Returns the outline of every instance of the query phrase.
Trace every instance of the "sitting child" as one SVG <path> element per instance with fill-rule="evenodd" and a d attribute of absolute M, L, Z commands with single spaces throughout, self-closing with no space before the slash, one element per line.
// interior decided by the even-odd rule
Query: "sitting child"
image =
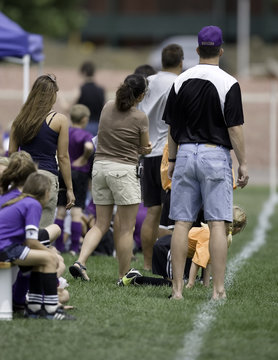
<path fill-rule="evenodd" d="M 21 194 L 2 204 L 0 211 L 0 261 L 10 262 L 16 265 L 32 267 L 30 279 L 28 301 L 25 316 L 29 318 L 43 318 L 53 320 L 70 320 L 74 319 L 58 307 L 57 280 L 57 273 L 58 259 L 56 254 L 38 241 L 38 230 L 42 209 L 48 201 L 51 185 L 49 178 L 41 174 L 34 172 L 29 175 L 25 183 Z"/>
<path fill-rule="evenodd" d="M 0 195 L 0 207 L 8 201 L 20 195 L 27 177 L 31 174 L 37 172 L 37 166 L 33 161 L 29 153 L 23 151 L 13 153 L 9 158 L 2 158 L 2 164 L 4 160 L 5 167 L 0 175 Z M 13 285 L 13 303 L 14 311 L 20 311 L 24 309 L 25 305 L 25 297 L 29 287 L 29 269 L 25 267 L 19 270 L 16 281 Z M 43 229 L 39 229 L 38 239 L 43 245 L 48 246 L 60 235 L 60 229 L 56 224 L 52 224 Z"/>

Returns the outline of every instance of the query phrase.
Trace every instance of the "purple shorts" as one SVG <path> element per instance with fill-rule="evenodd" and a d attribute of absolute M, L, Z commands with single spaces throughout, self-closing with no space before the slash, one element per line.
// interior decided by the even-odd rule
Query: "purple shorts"
<path fill-rule="evenodd" d="M 233 218 L 233 189 L 232 162 L 229 149 L 219 146 L 207 144 L 182 144 L 179 148 L 172 181 L 172 186 L 169 218 L 178 221 L 183 221 L 194 222 L 202 205 L 204 209 L 204 219 L 207 221 L 225 221 L 232 222 Z"/>

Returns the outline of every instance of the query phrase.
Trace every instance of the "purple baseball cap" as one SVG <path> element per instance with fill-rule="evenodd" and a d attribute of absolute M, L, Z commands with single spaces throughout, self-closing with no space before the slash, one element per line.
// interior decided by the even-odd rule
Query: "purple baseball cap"
<path fill-rule="evenodd" d="M 219 27 L 210 25 L 212 26 L 207 26 L 201 29 L 198 35 L 198 44 L 201 46 L 213 46 L 217 47 L 221 45 L 223 42 L 222 35 L 222 31 Z"/>

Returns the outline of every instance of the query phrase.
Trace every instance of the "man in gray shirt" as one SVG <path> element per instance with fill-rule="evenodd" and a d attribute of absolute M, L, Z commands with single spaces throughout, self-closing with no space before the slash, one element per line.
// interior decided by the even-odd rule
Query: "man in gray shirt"
<path fill-rule="evenodd" d="M 152 258 L 153 246 L 158 236 L 158 231 L 162 207 L 164 192 L 162 188 L 160 174 L 160 168 L 163 150 L 167 140 L 168 125 L 161 121 L 169 92 L 176 77 L 182 72 L 183 52 L 182 48 L 176 44 L 170 44 L 162 50 L 162 70 L 156 74 L 148 77 L 147 79 L 149 83 L 148 90 L 143 100 L 137 107 L 149 117 L 149 134 L 152 145 L 152 152 L 144 158 L 143 196 L 144 202 L 144 206 L 148 207 L 147 215 L 142 226 L 141 233 L 141 239 L 144 258 L 144 270 L 151 270 L 152 266 Z"/>

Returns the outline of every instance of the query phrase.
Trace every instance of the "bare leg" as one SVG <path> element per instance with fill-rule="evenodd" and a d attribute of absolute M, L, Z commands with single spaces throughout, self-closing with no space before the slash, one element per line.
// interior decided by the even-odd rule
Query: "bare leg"
<path fill-rule="evenodd" d="M 203 284 L 205 287 L 209 287 L 210 279 L 211 268 L 211 264 L 207 264 L 207 266 L 205 270 L 204 268 L 204 273 Z"/>
<path fill-rule="evenodd" d="M 225 221 L 210 221 L 208 223 L 210 230 L 210 235 L 209 248 L 210 252 L 212 273 L 213 283 L 213 292 L 212 299 L 219 299 L 226 298 L 226 295 L 224 287 L 224 282 L 226 265 L 227 253 L 227 243 Z"/>
<path fill-rule="evenodd" d="M 162 206 L 154 206 L 148 208 L 146 217 L 143 223 L 141 230 L 141 237 L 142 249 L 144 257 L 144 270 L 151 270 L 152 266 L 152 262 L 153 246 L 158 236 L 158 231 L 160 220 Z"/>
<path fill-rule="evenodd" d="M 45 229 L 45 231 L 46 229 L 49 235 L 49 239 L 51 243 L 55 241 L 61 234 L 61 230 L 59 226 L 56 224 L 52 224 L 48 226 Z"/>
<path fill-rule="evenodd" d="M 158 234 L 157 238 L 159 238 L 163 237 L 167 235 L 172 235 L 172 230 L 164 229 L 166 228 L 160 228 L 160 226 L 158 230 Z"/>
<path fill-rule="evenodd" d="M 33 271 L 37 271 L 45 273 L 56 273 L 58 264 L 58 258 L 56 253 L 48 250 L 41 250 L 31 249 L 25 259 L 23 260 L 18 259 L 13 262 L 14 264 L 24 266 L 33 266 Z"/>
<path fill-rule="evenodd" d="M 118 250 L 117 249 L 118 241 L 120 237 L 119 233 L 120 229 L 120 223 L 118 210 L 118 208 L 114 217 L 113 230 L 114 246 L 116 253 L 116 257 Z"/>
<path fill-rule="evenodd" d="M 194 286 L 197 275 L 199 268 L 199 266 L 192 261 L 190 269 L 189 278 L 188 282 L 186 286 L 186 288 L 192 288 Z"/>
<path fill-rule="evenodd" d="M 82 208 L 76 207 L 74 207 L 71 209 L 71 213 L 72 221 L 77 222 L 81 222 L 82 212 Z"/>
<path fill-rule="evenodd" d="M 97 215 L 96 223 L 87 233 L 84 239 L 79 256 L 77 261 L 81 263 L 84 267 L 88 258 L 92 253 L 95 249 L 101 240 L 103 236 L 108 230 L 109 228 L 113 210 L 113 205 L 96 205 L 96 209 Z M 86 277 L 85 271 L 83 271 Z"/>
<path fill-rule="evenodd" d="M 133 239 L 133 235 L 139 204 L 130 205 L 118 206 L 117 210 L 118 216 L 118 229 L 116 233 L 115 240 L 118 261 L 119 263 L 119 278 L 123 277 L 130 268 L 130 264 L 131 260 L 134 241 Z"/>
<path fill-rule="evenodd" d="M 183 278 L 186 258 L 187 257 L 188 241 L 188 233 L 193 223 L 190 222 L 176 221 L 175 226 L 172 237 L 171 244 L 171 251 L 173 274 L 173 280 L 172 299 L 183 299 L 182 293 L 184 284 Z"/>

